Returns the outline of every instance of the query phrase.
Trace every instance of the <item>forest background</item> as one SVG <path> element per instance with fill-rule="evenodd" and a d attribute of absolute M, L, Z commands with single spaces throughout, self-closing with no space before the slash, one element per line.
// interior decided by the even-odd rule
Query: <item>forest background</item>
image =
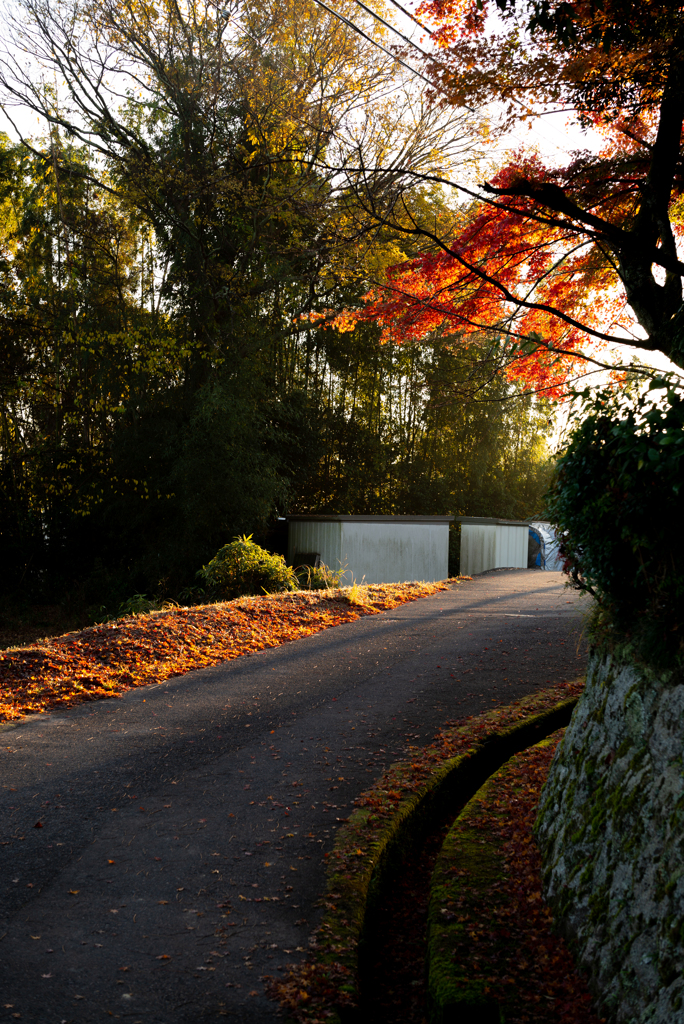
<path fill-rule="evenodd" d="M 44 134 L 19 142 L 0 138 L 0 582 L 6 609 L 49 604 L 82 621 L 107 615 L 134 593 L 189 600 L 197 594 L 196 571 L 236 534 L 251 533 L 268 548 L 279 546 L 272 525 L 286 513 L 491 515 L 514 518 L 539 515 L 550 472 L 551 402 L 508 381 L 501 368 L 502 341 L 491 332 L 464 338 L 436 329 L 426 338 L 385 341 L 376 323 L 360 322 L 343 331 L 330 329 L 331 317 L 357 305 L 386 267 L 424 251 L 424 241 L 370 219 L 345 165 L 384 165 L 372 188 L 402 216 L 447 233 L 468 209 L 419 176 L 486 162 L 486 127 L 472 115 L 431 104 L 399 63 L 318 6 L 297 0 L 261 6 L 163 3 L 154 8 L 117 1 L 66 11 L 28 0 L 27 13 L 43 18 L 42 39 L 15 31 L 15 50 L 5 55 L 43 115 Z M 36 68 L 46 38 L 72 78 L 87 84 L 70 108 Z M 352 6 L 354 17 L 376 41 L 383 31 Z M 457 572 L 457 544 L 449 568 Z"/>

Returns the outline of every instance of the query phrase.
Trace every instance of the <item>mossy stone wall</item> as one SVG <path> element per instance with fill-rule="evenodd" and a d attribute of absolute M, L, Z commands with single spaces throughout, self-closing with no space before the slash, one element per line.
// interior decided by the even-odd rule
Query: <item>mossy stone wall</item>
<path fill-rule="evenodd" d="M 574 945 L 581 967 L 588 973 L 610 1020 L 627 1024 L 684 1024 L 684 680 L 679 673 L 654 673 L 629 658 L 629 652 L 611 653 L 596 651 L 591 655 L 586 686 L 553 762 L 541 799 L 536 831 L 544 863 L 544 889 L 561 929 Z"/>

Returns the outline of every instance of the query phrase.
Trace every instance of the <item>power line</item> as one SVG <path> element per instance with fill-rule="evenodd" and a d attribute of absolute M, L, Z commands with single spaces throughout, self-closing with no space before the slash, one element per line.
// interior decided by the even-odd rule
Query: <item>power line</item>
<path fill-rule="evenodd" d="M 406 36 L 366 5 L 360 0 L 354 0 L 358 5 L 380 23 L 392 31 L 403 40 L 411 47 L 415 49 L 428 59 L 431 59 L 429 55 Z"/>
<path fill-rule="evenodd" d="M 437 82 L 428 78 L 416 69 L 409 65 L 368 35 L 351 19 L 337 13 L 321 0 L 313 0 L 372 44 L 380 49 L 404 67 L 412 74 L 419 77 L 437 91 L 449 98 L 449 92 Z M 420 53 L 427 59 L 432 61 L 444 71 L 449 71 L 441 63 L 410 40 L 360 0 L 355 1 L 374 18 L 387 27 Z M 567 155 L 571 155 L 571 150 L 555 141 L 537 128 L 531 127 L 532 132 L 551 146 L 562 151 Z M 432 37 L 435 33 L 425 26 L 396 0 L 389 1 L 406 16 Z M 527 144 L 525 139 L 515 131 L 510 131 L 509 135 L 523 145 Z M 515 96 L 513 100 L 525 113 L 529 113 L 524 103 Z M 550 129 L 558 136 L 565 138 L 565 133 L 551 124 Z M 470 107 L 465 107 L 470 113 L 475 114 L 475 110 Z"/>
<path fill-rule="evenodd" d="M 327 5 L 323 0 L 313 0 L 318 5 L 384 53 L 392 59 L 400 64 L 413 75 L 420 78 L 432 88 L 448 97 L 448 92 L 436 82 L 428 78 L 375 40 L 349 18 L 340 14 Z M 434 59 L 365 4 L 360 0 L 355 1 L 374 18 L 387 27 L 428 59 Z M 419 21 L 396 0 L 390 0 L 393 5 L 430 35 L 435 34 Z M 570 151 L 566 147 L 560 146 L 537 129 L 531 128 L 533 133 L 551 145 L 562 150 L 569 155 Z M 517 132 L 513 131 L 509 135 L 525 146 L 525 141 Z M 526 109 L 520 100 L 514 100 L 522 109 Z M 473 108 L 467 107 L 470 113 L 477 113 Z M 551 126 L 556 133 L 562 135 L 563 133 Z M 258 42 L 248 32 L 253 41 Z"/>
<path fill-rule="evenodd" d="M 306 88 L 307 84 L 303 78 L 295 72 L 292 68 L 287 66 L 276 56 L 274 56 L 275 63 L 288 75 L 293 78 Z M 226 22 L 232 24 L 237 28 L 242 30 L 255 45 L 260 46 L 260 40 L 249 32 L 242 23 L 239 23 L 234 19 L 226 15 Z M 318 131 L 322 131 L 321 127 L 294 114 L 289 115 L 305 127 Z M 379 94 L 375 99 L 382 99 L 401 88 L 401 84 L 396 84 L 384 92 Z M 356 109 L 356 107 L 351 107 L 350 110 Z"/>
<path fill-rule="evenodd" d="M 427 83 L 430 87 L 435 88 L 435 84 L 423 74 L 412 67 L 362 30 L 362 29 L 349 19 L 335 11 L 322 0 L 313 0 L 316 4 L 331 14 L 341 22 L 356 32 L 373 45 L 381 50 L 393 60 L 401 65 L 414 75 L 420 78 Z"/>
<path fill-rule="evenodd" d="M 434 34 L 431 30 L 422 24 L 412 13 L 408 11 L 396 0 L 390 0 L 391 3 L 406 16 L 431 36 Z"/>
<path fill-rule="evenodd" d="M 391 58 L 415 76 L 420 78 L 436 91 L 440 92 L 448 98 L 450 94 L 440 84 L 428 78 L 378 42 L 365 32 L 353 21 L 345 16 L 338 13 L 322 0 L 314 0 L 315 3 Z M 435 60 L 432 57 L 374 12 L 360 0 L 355 0 L 359 5 L 378 21 L 385 25 L 428 59 Z M 570 151 L 554 142 L 537 129 L 532 128 L 533 133 L 537 135 L 551 145 L 563 150 L 568 156 Z M 517 132 L 513 131 L 509 135 L 525 146 L 525 141 Z M 398 2 L 390 1 L 407 16 L 412 17 Z M 414 18 L 411 18 L 432 36 L 434 34 Z M 524 106 L 520 100 L 513 100 L 524 110 Z M 472 107 L 465 107 L 472 114 L 477 113 Z"/>

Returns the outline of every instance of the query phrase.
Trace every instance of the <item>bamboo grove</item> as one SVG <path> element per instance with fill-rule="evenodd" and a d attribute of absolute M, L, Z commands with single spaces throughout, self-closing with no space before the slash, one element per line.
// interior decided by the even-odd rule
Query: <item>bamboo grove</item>
<path fill-rule="evenodd" d="M 94 86 L 65 100 L 42 84 L 32 98 L 47 127 L 40 136 L 0 142 L 0 550 L 5 594 L 21 592 L 37 600 L 57 600 L 68 590 L 94 606 L 140 590 L 173 597 L 192 584 L 201 564 L 236 533 L 254 533 L 268 545 L 274 518 L 288 512 L 537 515 L 547 476 L 549 409 L 542 399 L 518 398 L 500 370 L 497 334 L 461 339 L 436 330 L 425 339 L 383 343 L 378 325 L 361 321 L 350 331 L 330 328 L 336 314 L 356 306 L 384 269 L 418 253 L 411 238 L 370 222 L 340 168 L 350 159 L 395 166 L 376 187 L 398 195 L 412 219 L 447 228 L 454 214 L 442 192 L 401 173 L 402 166 L 437 171 L 449 161 L 479 159 L 471 116 L 440 111 L 409 87 L 398 92 L 395 63 L 316 9 L 300 3 L 223 6 L 107 2 L 83 13 L 90 35 L 79 51 L 78 20 L 58 20 L 63 7 L 27 0 L 63 73 Z M 122 75 L 119 92 L 98 93 L 105 69 Z M 40 56 L 40 40 L 24 35 L 25 51 Z"/>

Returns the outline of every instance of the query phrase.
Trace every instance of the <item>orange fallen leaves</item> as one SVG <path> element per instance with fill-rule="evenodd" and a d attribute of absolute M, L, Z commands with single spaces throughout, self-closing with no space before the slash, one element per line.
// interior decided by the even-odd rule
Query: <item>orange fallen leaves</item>
<path fill-rule="evenodd" d="M 161 682 L 196 669 L 212 666 L 248 653 L 280 645 L 362 617 L 389 609 L 446 588 L 446 582 L 372 585 L 355 589 L 353 606 L 345 591 L 305 592 L 238 599 L 230 602 L 186 608 L 176 608 L 112 621 L 21 648 L 13 648 L 0 653 L 0 721 L 10 721 L 24 716 L 93 700 L 119 696 L 130 689 Z M 359 590 L 365 599 L 359 604 Z"/>

